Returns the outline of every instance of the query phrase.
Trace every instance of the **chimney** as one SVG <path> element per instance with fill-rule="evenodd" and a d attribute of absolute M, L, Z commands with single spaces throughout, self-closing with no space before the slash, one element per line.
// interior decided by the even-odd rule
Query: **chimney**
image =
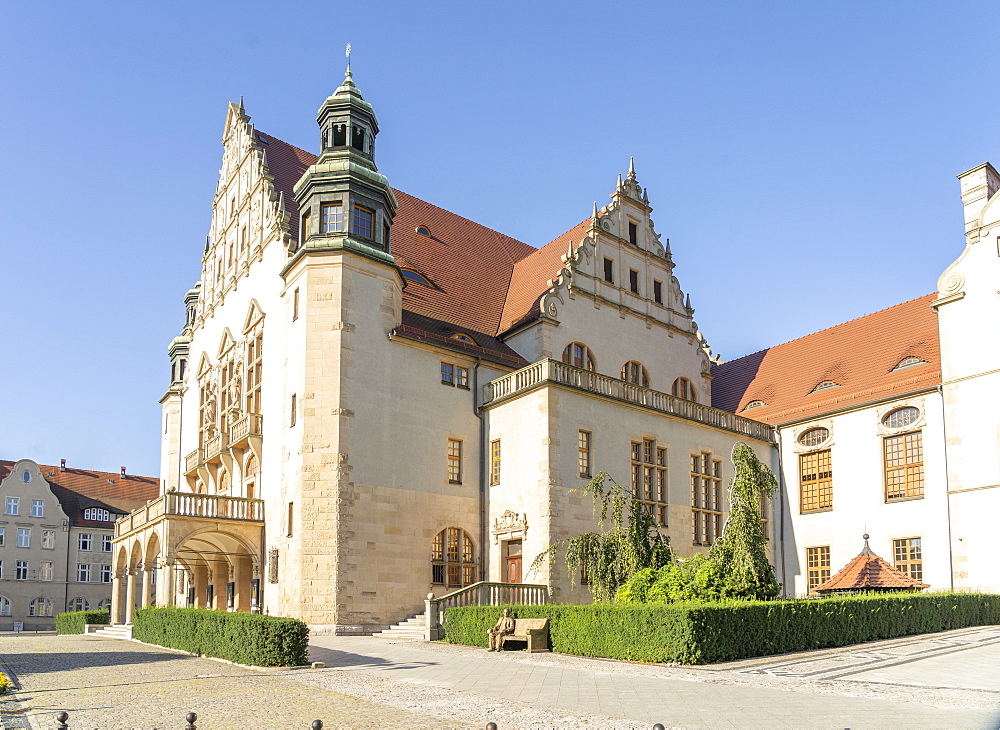
<path fill-rule="evenodd" d="M 121 479 L 127 479 L 126 471 L 126 467 L 121 465 L 120 469 L 120 473 Z"/>
<path fill-rule="evenodd" d="M 66 470 L 66 460 L 64 459 L 60 459 L 60 472 L 65 472 Z"/>
<path fill-rule="evenodd" d="M 986 162 L 958 176 L 961 187 L 961 194 L 964 210 L 965 230 L 970 243 L 978 240 L 978 236 L 970 235 L 976 230 L 983 210 L 987 202 L 1000 188 L 1000 174 L 990 163 Z"/>

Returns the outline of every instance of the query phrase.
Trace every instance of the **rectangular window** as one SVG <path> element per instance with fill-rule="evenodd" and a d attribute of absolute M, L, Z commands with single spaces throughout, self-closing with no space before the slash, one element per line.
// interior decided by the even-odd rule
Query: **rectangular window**
<path fill-rule="evenodd" d="M 4 576 L 3 571 L 3 562 L 4 561 L 0 560 L 0 580 L 3 580 Z M 0 615 L 4 615 L 5 614 L 0 614 Z"/>
<path fill-rule="evenodd" d="M 287 509 L 287 537 L 292 537 L 294 532 L 294 502 L 288 502 Z"/>
<path fill-rule="evenodd" d="M 362 237 L 371 239 L 373 236 L 374 211 L 355 204 L 354 209 L 354 233 Z"/>
<path fill-rule="evenodd" d="M 321 233 L 341 232 L 343 229 L 343 206 L 341 201 L 337 201 L 332 203 L 326 203 L 321 205 Z"/>
<path fill-rule="evenodd" d="M 6 497 L 6 507 L 5 514 L 15 516 L 19 514 L 19 498 L 15 497 Z"/>
<path fill-rule="evenodd" d="M 453 484 L 461 484 L 462 472 L 462 440 L 448 439 L 447 452 L 447 470 L 449 482 Z"/>
<path fill-rule="evenodd" d="M 83 551 L 88 551 L 92 550 L 92 535 L 88 533 L 82 533 L 78 535 L 78 550 Z"/>
<path fill-rule="evenodd" d="M 303 214 L 301 221 L 301 228 L 300 237 L 301 243 L 305 244 L 310 232 L 310 225 L 311 215 L 309 211 L 308 211 Z"/>
<path fill-rule="evenodd" d="M 490 445 L 491 451 L 491 458 L 490 485 L 500 485 L 501 451 L 501 441 L 498 439 L 491 441 Z"/>
<path fill-rule="evenodd" d="M 613 260 L 609 258 L 604 258 L 603 262 L 604 270 L 604 277 L 605 281 L 610 283 L 614 283 Z"/>
<path fill-rule="evenodd" d="M 294 427 L 297 422 L 297 394 L 292 394 L 290 401 L 290 412 L 289 423 L 290 427 Z"/>
<path fill-rule="evenodd" d="M 630 292 L 638 294 L 639 292 L 638 271 L 630 269 L 629 276 L 630 288 Z"/>
<path fill-rule="evenodd" d="M 722 513 L 721 460 L 714 459 L 711 452 L 691 455 L 691 476 L 693 521 L 694 525 L 693 545 L 711 545 L 720 537 L 722 529 Z"/>
<path fill-rule="evenodd" d="M 20 561 L 16 561 L 16 572 L 15 576 L 16 580 L 27 580 L 29 567 L 28 561 L 22 561 L 18 560 Z"/>
<path fill-rule="evenodd" d="M 3 547 L 5 544 L 5 528 L 1 527 L 0 528 L 0 547 Z"/>
<path fill-rule="evenodd" d="M 642 501 L 647 511 L 653 516 L 656 523 L 661 526 L 667 526 L 666 461 L 666 448 L 657 447 L 655 440 L 644 440 L 640 442 L 631 442 L 631 453 L 632 491 L 634 497 Z"/>
<path fill-rule="evenodd" d="M 112 535 L 105 534 L 107 535 L 102 535 L 102 552 L 106 552 L 110 553 L 112 550 Z"/>
<path fill-rule="evenodd" d="M 808 593 L 814 593 L 816 588 L 830 579 L 830 546 L 806 547 L 806 560 L 808 584 Z"/>
<path fill-rule="evenodd" d="M 293 294 L 292 317 L 292 321 L 297 321 L 299 314 L 299 307 L 300 291 L 298 287 L 294 289 Z"/>
<path fill-rule="evenodd" d="M 383 247 L 387 252 L 390 248 L 390 227 L 387 223 L 383 223 Z"/>
<path fill-rule="evenodd" d="M 55 530 L 42 530 L 42 534 L 41 547 L 44 549 L 55 549 Z"/>
<path fill-rule="evenodd" d="M 17 547 L 24 548 L 30 547 L 30 528 L 18 528 Z"/>
<path fill-rule="evenodd" d="M 39 580 L 44 581 L 53 581 L 53 562 L 49 561 L 42 561 L 40 564 Z"/>
<path fill-rule="evenodd" d="M 450 385 L 454 385 L 454 364 L 444 363 L 440 363 L 440 375 L 442 384 Z"/>
<path fill-rule="evenodd" d="M 661 304 L 663 303 L 662 292 L 662 282 L 654 280 L 653 285 L 653 298 L 655 303 Z"/>
<path fill-rule="evenodd" d="M 629 242 L 634 245 L 638 245 L 638 241 L 637 224 L 629 220 L 628 225 L 628 234 Z"/>
<path fill-rule="evenodd" d="M 592 433 L 581 429 L 578 433 L 578 472 L 580 477 L 591 478 L 591 466 L 590 462 L 591 442 Z"/>
<path fill-rule="evenodd" d="M 469 373 L 468 369 L 460 366 L 456 366 L 455 371 L 455 385 L 460 388 L 469 389 Z"/>
<path fill-rule="evenodd" d="M 240 242 L 240 248 L 239 250 L 241 254 L 246 250 L 247 242 L 247 230 L 246 226 L 241 227 Z"/>
<path fill-rule="evenodd" d="M 44 517 L 44 501 L 40 500 L 32 500 L 31 507 L 31 517 Z"/>
<path fill-rule="evenodd" d="M 90 571 L 91 567 L 90 564 L 82 563 L 78 565 L 77 582 L 90 582 Z"/>
<path fill-rule="evenodd" d="M 922 431 L 884 438 L 885 479 L 886 501 L 915 498 L 922 498 L 924 494 L 924 477 L 922 443 Z"/>
<path fill-rule="evenodd" d="M 112 583 L 112 566 L 108 565 L 100 565 L 100 583 Z"/>
<path fill-rule="evenodd" d="M 921 538 L 916 537 L 893 540 L 893 553 L 894 567 L 915 580 L 922 581 L 922 555 Z"/>
<path fill-rule="evenodd" d="M 800 511 L 804 513 L 832 509 L 832 462 L 830 449 L 807 454 L 803 454 L 799 456 L 800 474 Z"/>

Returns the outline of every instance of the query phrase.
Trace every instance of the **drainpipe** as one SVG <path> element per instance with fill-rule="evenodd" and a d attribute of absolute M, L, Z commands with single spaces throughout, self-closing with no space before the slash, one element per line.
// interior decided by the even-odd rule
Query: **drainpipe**
<path fill-rule="evenodd" d="M 778 453 L 778 513 L 779 519 L 778 542 L 778 550 L 780 557 L 780 576 L 783 597 L 788 597 L 788 587 L 786 581 L 785 531 L 785 482 L 780 428 L 776 426 L 775 433 L 777 442 L 776 446 Z"/>
<path fill-rule="evenodd" d="M 66 528 L 67 540 L 64 580 L 64 611 L 68 611 L 68 589 L 70 569 L 71 535 L 72 520 L 67 515 L 67 530 Z"/>
<path fill-rule="evenodd" d="M 942 424 L 942 431 L 944 450 L 945 482 L 946 502 L 946 514 L 948 545 L 949 571 L 949 589 L 954 592 L 954 566 L 952 532 L 952 523 L 950 505 L 950 488 L 949 481 L 950 471 L 948 465 L 948 455 L 947 422 L 943 388 L 943 383 L 938 385 L 937 390 L 941 398 Z"/>
<path fill-rule="evenodd" d="M 476 363 L 473 372 L 472 405 L 474 414 L 479 420 L 479 534 L 481 563 L 480 570 L 480 581 L 486 580 L 487 570 L 486 559 L 487 547 L 486 480 L 487 441 L 488 436 L 483 409 L 476 404 L 479 396 L 479 371 L 481 363 L 481 358 L 477 356 Z"/>

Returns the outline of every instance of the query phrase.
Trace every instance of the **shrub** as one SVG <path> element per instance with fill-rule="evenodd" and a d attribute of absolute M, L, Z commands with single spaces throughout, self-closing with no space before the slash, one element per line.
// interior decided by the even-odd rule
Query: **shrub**
<path fill-rule="evenodd" d="M 135 610 L 133 617 L 133 637 L 140 641 L 254 666 L 293 666 L 306 664 L 309 629 L 303 622 L 295 619 L 239 612 L 231 613 L 205 609 L 168 607 L 151 607 Z"/>
<path fill-rule="evenodd" d="M 9 691 L 13 686 L 8 677 L 2 673 L 0 673 L 0 695 L 2 695 Z"/>
<path fill-rule="evenodd" d="M 548 617 L 552 650 L 561 653 L 637 661 L 700 664 L 846 645 L 971 626 L 1000 624 L 1000 594 L 874 594 L 809 600 L 757 601 L 726 601 L 714 603 L 627 604 L 508 606 L 515 618 Z M 465 607 L 445 609 L 445 638 L 452 643 L 486 647 L 486 631 L 493 626 L 504 607 Z"/>
<path fill-rule="evenodd" d="M 86 624 L 110 624 L 110 613 L 107 609 L 103 611 L 88 611 L 66 612 L 58 614 L 55 618 L 55 626 L 57 634 L 82 634 Z"/>

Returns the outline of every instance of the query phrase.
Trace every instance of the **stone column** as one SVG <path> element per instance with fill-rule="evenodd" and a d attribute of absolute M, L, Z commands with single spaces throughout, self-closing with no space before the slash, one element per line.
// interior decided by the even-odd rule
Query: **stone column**
<path fill-rule="evenodd" d="M 110 609 L 110 624 L 122 624 L 122 613 L 121 609 L 122 599 L 122 582 L 124 579 L 124 572 L 120 571 L 115 571 L 112 586 L 112 599 Z"/>
<path fill-rule="evenodd" d="M 133 569 L 127 569 L 126 574 L 127 583 L 126 594 L 125 616 L 124 619 L 125 624 L 131 624 L 135 603 L 135 584 L 137 575 L 137 571 Z"/>
<path fill-rule="evenodd" d="M 155 564 L 151 564 L 148 562 L 140 564 L 140 569 L 142 573 L 142 582 L 141 607 L 147 607 L 151 605 L 152 601 L 152 582 L 153 572 Z"/>
<path fill-rule="evenodd" d="M 157 605 L 164 606 L 173 606 L 176 604 L 175 565 L 175 560 L 168 558 L 161 558 L 160 565 L 160 580 L 157 587 Z"/>

